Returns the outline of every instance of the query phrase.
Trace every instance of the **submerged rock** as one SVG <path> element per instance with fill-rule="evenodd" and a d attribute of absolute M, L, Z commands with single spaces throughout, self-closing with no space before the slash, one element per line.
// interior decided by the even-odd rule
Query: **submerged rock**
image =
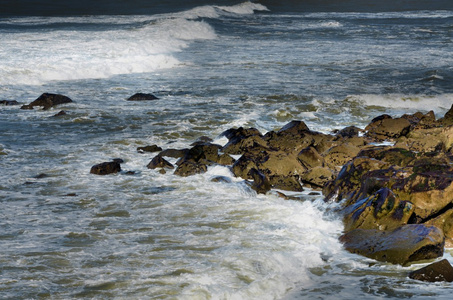
<path fill-rule="evenodd" d="M 148 152 L 152 153 L 154 152 L 158 152 L 163 150 L 162 148 L 156 145 L 148 145 L 150 146 L 138 147 L 137 146 L 137 151 L 140 153 Z"/>
<path fill-rule="evenodd" d="M 417 270 L 409 273 L 409 278 L 422 281 L 433 282 L 453 282 L 453 268 L 447 259 L 443 259 L 443 260 L 433 263 L 427 266 Z"/>
<path fill-rule="evenodd" d="M 0 105 L 9 106 L 14 105 L 18 105 L 19 103 L 17 101 L 13 100 L 0 100 Z"/>
<path fill-rule="evenodd" d="M 63 95 L 57 94 L 48 93 L 44 93 L 34 101 L 27 105 L 22 106 L 21 109 L 32 109 L 37 106 L 43 107 L 44 110 L 47 110 L 57 105 L 74 102 L 68 97 Z"/>
<path fill-rule="evenodd" d="M 411 224 L 399 227 L 391 231 L 387 230 L 367 229 L 355 229 L 348 232 L 341 236 L 340 240 L 348 251 L 381 261 L 396 264 L 406 265 L 412 262 L 421 260 L 438 258 L 443 255 L 444 245 L 444 237 L 442 231 L 436 227 L 419 224 Z"/>
<path fill-rule="evenodd" d="M 140 101 L 153 100 L 157 100 L 160 98 L 158 98 L 152 94 L 146 93 L 137 93 L 126 99 L 129 101 Z"/>

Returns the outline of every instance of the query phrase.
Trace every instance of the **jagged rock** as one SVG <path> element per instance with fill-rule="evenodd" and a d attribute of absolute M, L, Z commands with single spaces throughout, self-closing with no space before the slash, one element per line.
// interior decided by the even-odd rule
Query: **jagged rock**
<path fill-rule="evenodd" d="M 393 139 L 398 137 L 407 135 L 411 127 L 411 123 L 407 119 L 403 118 L 398 118 L 394 119 L 387 115 L 383 115 L 372 120 L 372 122 L 365 128 L 366 136 L 379 140 Z"/>
<path fill-rule="evenodd" d="M 106 175 L 120 172 L 121 171 L 121 167 L 119 162 L 113 161 L 111 162 L 104 162 L 93 166 L 90 171 L 91 174 L 102 175 Z"/>
<path fill-rule="evenodd" d="M 333 140 L 334 136 L 327 135 L 309 130 L 308 126 L 304 122 L 300 121 L 292 121 L 286 125 L 277 132 L 271 131 L 265 134 L 264 140 L 268 142 L 269 148 L 283 151 L 288 152 L 295 152 L 297 155 L 301 150 L 311 146 L 315 147 L 320 153 L 323 152 L 318 150 L 317 146 L 328 141 Z"/>
<path fill-rule="evenodd" d="M 399 227 L 395 230 L 357 229 L 352 230 L 341 236 L 340 240 L 348 251 L 381 261 L 396 264 L 406 265 L 412 262 L 428 259 L 433 259 L 443 255 L 444 243 L 444 236 L 441 230 L 433 226 L 427 226 L 423 224 L 410 224 Z"/>
<path fill-rule="evenodd" d="M 422 281 L 431 282 L 453 282 L 453 268 L 447 259 L 443 259 L 443 260 L 433 263 L 427 266 L 417 270 L 409 273 L 409 278 Z"/>
<path fill-rule="evenodd" d="M 345 232 L 358 228 L 365 229 L 393 230 L 400 226 L 407 224 L 414 211 L 414 207 L 413 204 L 407 201 L 401 201 L 392 191 L 387 188 L 382 188 L 373 195 L 367 198 L 365 198 L 345 208 L 343 212 L 344 216 Z"/>
<path fill-rule="evenodd" d="M 156 155 L 147 166 L 148 170 L 149 169 L 163 168 L 174 169 L 174 166 L 169 162 L 159 155 Z"/>
<path fill-rule="evenodd" d="M 162 148 L 156 145 L 148 145 L 150 146 L 138 147 L 137 146 L 137 150 L 139 153 L 150 152 L 150 153 L 162 151 Z"/>
<path fill-rule="evenodd" d="M 137 93 L 126 99 L 129 101 L 140 101 L 153 100 L 157 100 L 160 98 L 158 98 L 152 94 L 146 93 Z"/>
<path fill-rule="evenodd" d="M 188 176 L 207 172 L 207 166 L 217 162 L 219 158 L 218 152 L 221 146 L 214 144 L 206 143 L 197 145 L 186 151 L 185 155 L 176 162 L 178 166 L 174 174 L 182 176 Z"/>
<path fill-rule="evenodd" d="M 266 194 L 271 188 L 271 184 L 264 174 L 263 174 L 256 169 L 252 168 L 247 175 L 253 179 L 253 183 L 251 184 L 251 188 L 257 192 L 259 194 Z"/>
<path fill-rule="evenodd" d="M 242 154 L 247 151 L 259 147 L 268 148 L 267 142 L 263 138 L 262 134 L 258 130 L 254 128 L 250 128 L 246 129 L 242 127 L 236 129 L 230 129 L 222 133 L 221 136 L 226 136 L 230 141 L 222 148 L 222 152 L 229 154 Z"/>
<path fill-rule="evenodd" d="M 450 109 L 444 116 L 444 117 L 439 120 L 440 123 L 446 126 L 450 126 L 453 125 L 453 104 Z"/>
<path fill-rule="evenodd" d="M 207 167 L 205 164 L 199 163 L 192 161 L 185 161 L 181 163 L 180 163 L 174 173 L 175 175 L 179 175 L 180 176 L 185 177 L 193 175 L 200 174 L 207 172 Z"/>
<path fill-rule="evenodd" d="M 237 161 L 234 158 L 227 154 L 221 154 L 218 159 L 217 163 L 221 165 L 228 166 L 232 165 Z"/>
<path fill-rule="evenodd" d="M 287 153 L 283 151 L 261 151 L 257 152 L 248 152 L 241 156 L 233 165 L 232 170 L 235 176 L 244 178 L 245 179 L 251 179 L 248 172 L 253 168 L 264 174 L 267 178 L 272 179 L 272 182 L 282 182 L 289 178 L 303 174 L 306 170 L 299 162 L 297 159 L 297 155 L 291 153 Z M 296 190 L 301 190 L 300 183 Z M 285 185 L 281 183 L 280 188 Z"/>
<path fill-rule="evenodd" d="M 256 135 L 248 136 L 245 137 L 241 136 L 237 136 L 233 138 L 222 148 L 222 152 L 229 154 L 235 155 L 242 154 L 248 151 L 254 151 L 259 148 L 265 149 L 269 149 L 268 143 L 264 140 L 262 136 Z"/>
<path fill-rule="evenodd" d="M 347 198 L 346 206 L 355 200 L 357 196 L 362 184 L 365 180 L 364 176 L 369 172 L 375 170 L 388 169 L 391 165 L 391 164 L 371 158 L 359 156 L 345 164 L 335 179 L 325 184 L 323 188 L 323 193 L 326 197 L 326 201 L 340 201 Z"/>
<path fill-rule="evenodd" d="M 22 106 L 21 109 L 32 109 L 36 106 L 41 106 L 45 110 L 49 109 L 54 106 L 62 104 L 74 102 L 71 99 L 66 96 L 58 94 L 44 93 L 34 101 L 27 105 Z"/>

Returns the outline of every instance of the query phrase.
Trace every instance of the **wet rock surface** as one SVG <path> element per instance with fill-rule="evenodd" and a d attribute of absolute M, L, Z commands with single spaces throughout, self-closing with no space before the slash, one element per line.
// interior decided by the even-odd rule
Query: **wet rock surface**
<path fill-rule="evenodd" d="M 27 105 L 22 106 L 21 109 L 32 109 L 35 107 L 41 107 L 45 110 L 47 110 L 55 106 L 59 105 L 74 102 L 68 97 L 60 94 L 44 93 L 34 101 Z"/>

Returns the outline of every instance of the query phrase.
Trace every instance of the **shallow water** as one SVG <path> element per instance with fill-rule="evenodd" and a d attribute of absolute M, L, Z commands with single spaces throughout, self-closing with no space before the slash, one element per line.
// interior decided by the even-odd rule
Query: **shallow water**
<path fill-rule="evenodd" d="M 394 115 L 433 110 L 439 118 L 450 108 L 453 99 L 451 42 L 453 26 L 453 13 L 449 11 L 295 13 L 268 11 L 264 6 L 247 2 L 236 6 L 204 6 L 172 13 L 123 16 L 9 17 L 0 20 L 0 98 L 28 103 L 44 92 L 63 93 L 75 101 L 50 110 L 20 110 L 18 106 L 1 106 L 0 111 L 0 156 L 0 246 L 0 296 L 8 299 L 47 298 L 233 299 L 349 299 L 354 295 L 369 299 L 384 298 L 447 298 L 451 292 L 451 284 L 423 284 L 407 279 L 406 272 L 421 266 L 401 267 L 379 263 L 347 253 L 336 240 L 343 230 L 341 222 L 319 195 L 309 195 L 310 189 L 297 195 L 302 201 L 285 201 L 275 195 L 257 195 L 224 167 L 211 167 L 206 174 L 185 178 L 146 169 L 154 154 L 139 154 L 136 147 L 155 144 L 165 148 L 185 148 L 202 136 L 209 136 L 222 145 L 227 141 L 219 134 L 233 126 L 257 127 L 262 133 L 279 128 L 294 119 L 304 120 L 311 129 L 325 132 L 351 125 L 363 127 L 374 117 L 383 113 Z M 123 158 L 123 173 L 102 177 L 89 174 L 90 166 L 114 158 Z M 153 92 L 160 100 L 146 102 L 129 102 L 124 100 L 136 92 Z M 214 183 L 210 180 L 217 175 L 231 177 L 233 183 Z M 64 117 L 52 117 L 61 110 L 68 112 Z M 444 257 L 453 261 L 448 251 Z"/>

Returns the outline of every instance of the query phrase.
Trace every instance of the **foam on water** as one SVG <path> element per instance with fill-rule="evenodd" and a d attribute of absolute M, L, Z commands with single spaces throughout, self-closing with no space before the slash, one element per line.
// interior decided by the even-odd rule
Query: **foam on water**
<path fill-rule="evenodd" d="M 236 6 L 226 7 L 205 6 L 179 13 L 154 16 L 110 17 L 105 16 L 58 18 L 60 17 L 34 17 L 17 19 L 5 19 L 0 25 L 11 25 L 29 27 L 35 26 L 37 30 L 25 33 L 16 32 L 6 29 L 0 36 L 0 85 L 28 84 L 37 85 L 56 80 L 73 80 L 95 78 L 107 78 L 114 75 L 151 72 L 161 69 L 177 67 L 181 63 L 174 55 L 188 46 L 190 42 L 202 39 L 216 39 L 214 28 L 198 18 L 218 18 L 222 11 L 237 14 L 250 14 L 257 10 L 265 10 L 265 6 L 246 2 Z M 121 30 L 104 30 L 88 29 L 84 31 L 73 31 L 72 28 L 81 24 L 89 25 L 100 24 L 124 26 Z"/>

